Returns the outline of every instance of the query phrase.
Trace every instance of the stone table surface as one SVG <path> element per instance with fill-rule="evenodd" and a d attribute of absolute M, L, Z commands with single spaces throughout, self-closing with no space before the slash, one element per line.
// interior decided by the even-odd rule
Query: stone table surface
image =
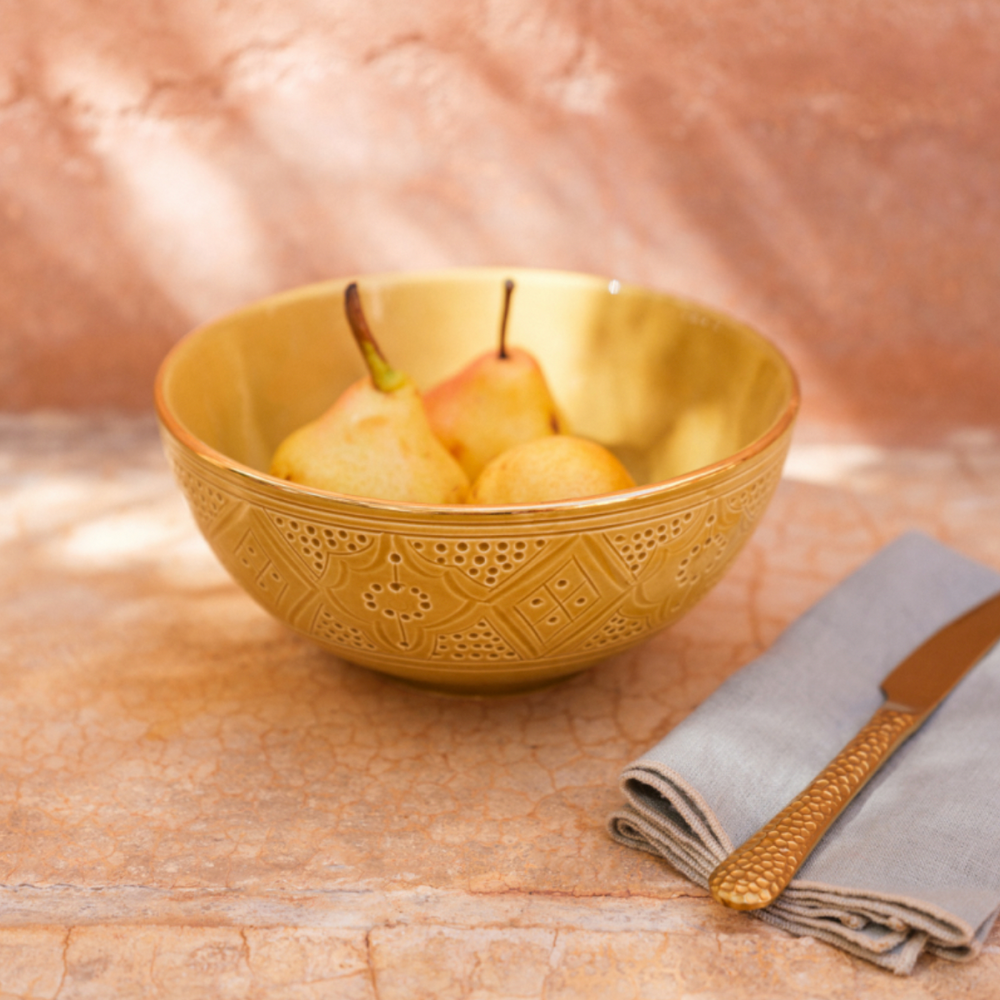
<path fill-rule="evenodd" d="M 987 431 L 960 433 L 933 447 L 885 450 L 857 441 L 797 444 L 773 505 L 727 577 L 687 618 L 648 642 L 548 691 L 494 700 L 444 698 L 418 692 L 325 654 L 272 620 L 228 579 L 200 538 L 162 459 L 154 427 L 147 419 L 40 416 L 0 419 L 0 997 L 423 998 L 809 998 L 815 1000 L 996 998 L 1000 993 L 1000 931 L 994 930 L 980 959 L 965 966 L 928 958 L 905 980 L 809 939 L 798 939 L 718 906 L 666 864 L 610 842 L 604 819 L 619 802 L 617 775 L 836 582 L 903 530 L 918 528 L 1000 569 L 1000 441 Z"/>

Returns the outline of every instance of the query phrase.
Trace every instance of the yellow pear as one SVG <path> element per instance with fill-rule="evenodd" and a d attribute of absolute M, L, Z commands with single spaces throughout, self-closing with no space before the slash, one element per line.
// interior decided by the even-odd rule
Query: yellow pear
<path fill-rule="evenodd" d="M 432 432 L 420 396 L 412 380 L 388 365 L 369 329 L 363 313 L 356 284 L 352 283 L 345 291 L 345 312 L 371 374 L 348 387 L 324 415 L 293 432 L 277 449 L 269 471 L 274 476 L 300 484 L 359 497 L 436 504 L 462 503 L 468 490 L 469 478 Z"/>
<path fill-rule="evenodd" d="M 593 441 L 569 435 L 554 435 L 536 439 L 513 447 L 490 462 L 473 484 L 467 503 L 494 506 L 539 503 L 604 494 L 630 488 L 636 485 L 630 474 L 614 455 Z"/>
<path fill-rule="evenodd" d="M 504 307 L 500 328 L 500 347 L 476 358 L 460 371 L 426 393 L 425 404 L 431 425 L 436 435 L 462 466 L 471 479 L 475 479 L 488 462 L 512 446 L 540 437 L 559 433 L 562 429 L 560 416 L 540 366 L 535 358 L 526 350 L 506 347 L 507 322 L 514 282 L 509 279 L 505 283 Z"/>

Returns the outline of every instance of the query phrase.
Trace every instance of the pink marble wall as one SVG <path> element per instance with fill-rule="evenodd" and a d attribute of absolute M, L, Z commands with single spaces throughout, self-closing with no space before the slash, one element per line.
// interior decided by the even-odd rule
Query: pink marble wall
<path fill-rule="evenodd" d="M 805 429 L 899 440 L 939 437 L 962 425 L 996 426 L 1000 409 L 1000 7 L 971 0 L 886 0 L 882 3 L 755 0 L 479 0 L 475 3 L 176 0 L 0 0 L 0 408 L 146 409 L 155 367 L 169 345 L 193 324 L 249 299 L 300 283 L 356 271 L 510 262 L 608 273 L 700 298 L 758 323 L 789 351 L 803 375 L 807 397 Z"/>

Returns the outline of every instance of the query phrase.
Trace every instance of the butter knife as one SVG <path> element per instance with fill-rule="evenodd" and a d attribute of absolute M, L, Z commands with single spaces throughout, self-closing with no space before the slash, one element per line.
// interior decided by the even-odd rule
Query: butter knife
<path fill-rule="evenodd" d="M 794 800 L 714 869 L 708 882 L 711 895 L 726 906 L 739 910 L 759 909 L 774 902 L 845 807 L 890 756 L 919 727 L 973 666 L 1000 640 L 1000 593 L 941 628 L 890 672 L 880 687 L 887 700 L 849 743 Z"/>

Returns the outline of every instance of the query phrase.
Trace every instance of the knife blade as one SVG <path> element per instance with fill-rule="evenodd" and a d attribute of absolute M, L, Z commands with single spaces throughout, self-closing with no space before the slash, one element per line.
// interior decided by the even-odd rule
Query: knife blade
<path fill-rule="evenodd" d="M 775 901 L 842 811 L 898 747 L 915 732 L 967 673 L 1000 641 L 1000 593 L 943 626 L 888 674 L 880 687 L 887 700 L 849 743 L 795 799 L 714 869 L 708 881 L 712 897 L 727 906 L 739 910 L 760 909 Z"/>

